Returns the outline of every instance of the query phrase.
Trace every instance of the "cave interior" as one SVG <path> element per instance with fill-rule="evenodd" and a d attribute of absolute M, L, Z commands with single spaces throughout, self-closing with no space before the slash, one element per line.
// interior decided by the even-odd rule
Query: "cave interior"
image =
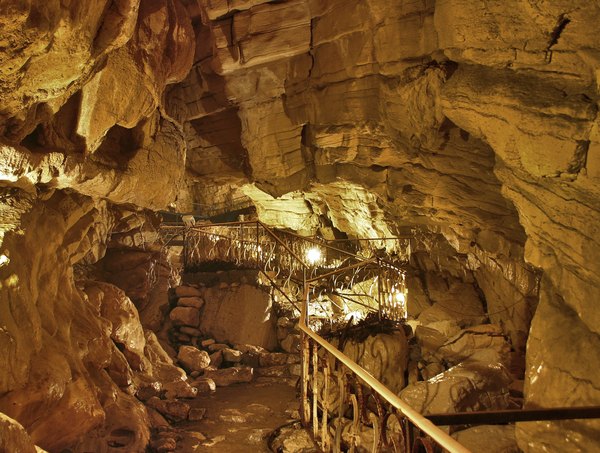
<path fill-rule="evenodd" d="M 454 452 L 519 453 L 600 451 L 600 82 L 599 0 L 104 0 L 75 2 L 6 0 L 0 10 L 0 453 L 236 452 L 401 451 L 402 436 L 429 452 L 435 442 Z M 527 420 L 455 422 L 416 433 L 402 428 L 437 415 L 546 410 L 588 408 L 588 416 L 534 417 Z M 370 384 L 354 365 L 377 381 Z"/>

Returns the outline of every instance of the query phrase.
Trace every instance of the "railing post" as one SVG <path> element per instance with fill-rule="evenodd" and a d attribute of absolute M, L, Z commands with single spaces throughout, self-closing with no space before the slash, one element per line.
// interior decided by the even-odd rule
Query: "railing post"
<path fill-rule="evenodd" d="M 300 413 L 303 426 L 307 429 L 310 419 L 310 412 L 308 400 L 308 380 L 309 374 L 310 352 L 310 339 L 303 331 L 302 340 L 302 346 L 301 353 L 302 367 L 301 372 L 302 376 L 301 389 L 301 402 Z"/>
<path fill-rule="evenodd" d="M 186 271 L 188 266 L 188 262 L 187 255 L 188 251 L 187 240 L 187 231 L 184 226 L 183 235 L 183 263 L 184 271 Z"/>
<path fill-rule="evenodd" d="M 301 388 L 301 412 L 302 422 L 307 430 L 310 419 L 310 409 L 308 401 L 308 384 L 309 376 L 310 354 L 310 339 L 306 332 L 302 331 L 301 336 L 302 345 L 301 352 L 302 367 L 301 372 L 302 377 Z M 303 300 L 301 305 L 300 322 L 302 325 L 306 325 L 308 308 L 308 293 L 309 293 L 306 281 L 306 269 L 303 270 Z"/>
<path fill-rule="evenodd" d="M 406 453 L 412 453 L 416 439 L 415 426 L 406 417 L 405 420 L 406 427 L 405 436 L 405 449 Z"/>
<path fill-rule="evenodd" d="M 383 321 L 382 320 L 382 281 L 383 277 L 381 268 L 381 264 L 379 258 L 377 260 L 378 276 L 377 280 L 378 292 L 378 314 L 379 322 Z"/>
<path fill-rule="evenodd" d="M 323 370 L 324 380 L 323 394 L 322 407 L 322 428 L 321 432 L 322 444 L 322 450 L 327 453 L 328 453 L 330 449 L 330 445 L 328 420 L 329 398 L 329 378 L 330 373 L 328 360 L 326 360 L 325 365 Z"/>
<path fill-rule="evenodd" d="M 244 236 L 244 225 L 242 222 L 240 225 L 240 259 L 239 257 L 240 263 L 243 263 L 243 258 L 245 253 Z"/>
<path fill-rule="evenodd" d="M 313 342 L 312 355 L 312 364 L 313 368 L 312 379 L 312 413 L 313 435 L 315 442 L 317 441 L 319 429 L 318 404 L 318 344 L 315 342 Z"/>

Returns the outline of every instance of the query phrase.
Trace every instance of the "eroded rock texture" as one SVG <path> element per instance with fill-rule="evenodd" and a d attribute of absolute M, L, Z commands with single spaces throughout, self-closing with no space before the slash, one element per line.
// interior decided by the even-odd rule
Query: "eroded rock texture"
<path fill-rule="evenodd" d="M 177 389 L 174 393 L 186 394 L 185 371 L 175 367 L 151 331 L 143 328 L 152 324 L 151 312 L 141 323 L 135 301 L 143 313 L 155 286 L 169 277 L 153 243 L 156 238 L 155 218 L 142 208 L 159 209 L 174 201 L 184 180 L 185 145 L 182 126 L 161 111 L 164 87 L 185 77 L 192 62 L 194 34 L 186 8 L 178 1 L 150 2 L 120 1 L 73 4 L 70 8 L 55 2 L 10 2 L 2 5 L 3 50 L 1 54 L 0 181 L 2 195 L 0 291 L 0 347 L 3 363 L 0 379 L 0 411 L 21 423 L 34 443 L 50 451 L 112 451 L 116 448 L 142 452 L 147 445 L 152 424 L 146 408 L 136 396 L 143 389 Z M 127 285 L 120 273 L 128 270 Z"/>
<path fill-rule="evenodd" d="M 148 329 L 159 331 L 171 269 L 152 244 L 156 241 L 151 212 L 168 207 L 211 214 L 255 204 L 260 219 L 272 225 L 327 237 L 388 236 L 412 229 L 417 232 L 412 264 L 416 278 L 410 283 L 414 315 L 436 323 L 459 311 L 454 332 L 488 321 L 500 327 L 515 353 L 526 351 L 525 399 L 529 407 L 599 404 L 598 345 L 600 268 L 599 215 L 600 143 L 598 116 L 599 4 L 588 0 L 435 1 L 261 0 L 120 0 L 61 3 L 9 1 L 0 6 L 2 35 L 0 50 L 0 249 L 0 351 L 10 365 L 0 372 L 0 410 L 18 421 L 41 448 L 103 451 L 118 443 L 140 446 L 147 440 L 147 412 L 131 393 L 161 363 L 170 370 L 165 382 L 177 375 Z M 598 447 L 598 422 L 555 422 L 519 425 L 516 438 L 523 451 L 593 450 Z M 125 410 L 129 413 L 122 431 L 116 428 Z M 67 426 L 65 414 L 82 422 Z"/>

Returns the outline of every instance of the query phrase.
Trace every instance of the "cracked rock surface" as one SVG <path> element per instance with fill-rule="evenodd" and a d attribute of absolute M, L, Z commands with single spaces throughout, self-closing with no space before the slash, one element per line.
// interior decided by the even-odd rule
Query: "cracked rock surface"
<path fill-rule="evenodd" d="M 125 0 L 85 2 L 7 1 L 0 8 L 0 354 L 8 364 L 0 370 L 0 411 L 23 426 L 33 443 L 51 451 L 109 451 L 118 447 L 144 449 L 152 421 L 142 402 L 163 391 L 190 395 L 185 372 L 173 365 L 168 345 L 158 337 L 168 307 L 167 288 L 178 285 L 178 257 L 161 255 L 156 212 L 169 209 L 211 215 L 251 207 L 265 224 L 329 238 L 414 234 L 408 312 L 451 337 L 488 321 L 499 333 L 485 338 L 491 348 L 523 357 L 525 407 L 596 405 L 600 402 L 600 309 L 600 124 L 598 115 L 600 54 L 600 4 L 587 0 L 436 1 L 340 0 Z M 524 452 L 592 451 L 599 448 L 600 424 L 593 420 L 518 424 L 515 439 Z M 472 347 L 466 343 L 435 344 L 441 353 L 463 358 L 460 349 Z M 193 304 L 181 324 L 195 321 Z"/>

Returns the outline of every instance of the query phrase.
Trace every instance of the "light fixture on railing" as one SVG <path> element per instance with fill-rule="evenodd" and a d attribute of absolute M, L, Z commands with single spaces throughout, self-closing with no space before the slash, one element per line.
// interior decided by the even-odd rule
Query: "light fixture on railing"
<path fill-rule="evenodd" d="M 406 300 L 406 295 L 402 292 L 398 291 L 400 290 L 396 290 L 395 297 L 396 301 L 401 304 L 404 305 L 404 304 Z"/>
<path fill-rule="evenodd" d="M 314 247 L 311 248 L 306 251 L 306 258 L 309 264 L 314 265 L 321 261 L 322 257 L 321 252 L 318 248 Z"/>
<path fill-rule="evenodd" d="M 394 309 L 399 317 L 406 319 L 407 315 L 407 292 L 406 288 L 403 284 L 401 288 L 396 288 L 394 292 Z"/>

